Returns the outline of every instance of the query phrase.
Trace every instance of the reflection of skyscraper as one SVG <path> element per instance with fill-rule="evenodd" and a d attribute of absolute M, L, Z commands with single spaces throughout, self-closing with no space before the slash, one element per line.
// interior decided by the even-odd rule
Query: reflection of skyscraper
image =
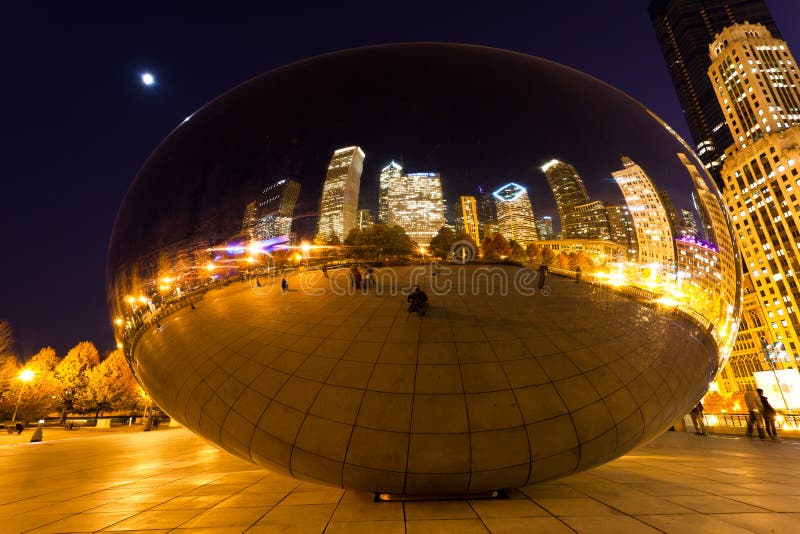
<path fill-rule="evenodd" d="M 626 260 L 635 261 L 638 255 L 638 248 L 635 228 L 629 211 L 627 205 L 609 205 L 606 206 L 610 232 L 610 239 L 626 247 Z"/>
<path fill-rule="evenodd" d="M 243 230 L 248 233 L 250 238 L 257 240 L 266 240 L 276 237 L 290 234 L 294 207 L 299 195 L 300 187 L 299 183 L 289 179 L 282 179 L 262 190 L 260 197 L 247 205 L 243 223 Z"/>
<path fill-rule="evenodd" d="M 480 243 L 480 231 L 479 227 L 477 201 L 474 196 L 461 196 L 456 207 L 457 224 L 456 225 L 457 229 L 464 232 L 473 239 L 476 243 Z"/>
<path fill-rule="evenodd" d="M 610 239 L 610 231 L 607 211 L 605 202 L 600 201 L 595 201 L 584 204 L 577 205 L 572 208 L 570 217 L 571 221 L 571 232 L 574 239 L 595 239 L 606 240 Z"/>
<path fill-rule="evenodd" d="M 323 186 L 317 234 L 321 239 L 327 240 L 334 235 L 341 243 L 350 230 L 357 225 L 357 210 L 361 176 L 365 154 L 359 147 L 353 146 L 336 150 L 329 164 L 325 182 Z"/>
<path fill-rule="evenodd" d="M 358 209 L 358 220 L 357 225 L 358 229 L 362 231 L 371 228 L 374 223 L 374 219 L 371 214 L 369 209 Z"/>
<path fill-rule="evenodd" d="M 478 188 L 480 193 L 479 200 L 479 218 L 480 234 L 482 239 L 487 237 L 487 233 L 490 234 L 496 232 L 496 223 L 497 217 L 495 207 L 494 200 L 490 192 L 484 190 L 482 186 Z"/>
<path fill-rule="evenodd" d="M 658 263 L 672 268 L 675 258 L 671 227 L 667 214 L 657 190 L 648 176 L 642 168 L 626 156 L 622 156 L 623 169 L 611 173 L 621 189 L 630 213 L 636 233 L 638 248 L 638 262 L 643 263 Z"/>
<path fill-rule="evenodd" d="M 390 180 L 388 192 L 388 224 L 402 227 L 411 239 L 415 241 L 421 246 L 427 246 L 444 224 L 444 216 L 443 199 L 440 174 L 436 173 L 412 173 Z"/>
<path fill-rule="evenodd" d="M 497 190 L 493 194 L 495 201 L 499 231 L 506 239 L 515 241 L 524 246 L 539 239 L 531 203 L 526 189 L 516 183 L 509 183 Z"/>
<path fill-rule="evenodd" d="M 553 159 L 540 168 L 546 176 L 555 199 L 561 223 L 562 238 L 567 239 L 585 237 L 581 232 L 580 224 L 576 218 L 575 207 L 589 203 L 589 198 L 583 182 L 573 165 Z"/>
<path fill-rule="evenodd" d="M 667 215 L 672 231 L 673 236 L 676 236 L 680 234 L 680 219 L 669 194 L 666 190 L 660 190 L 659 195 Z"/>
<path fill-rule="evenodd" d="M 389 184 L 392 179 L 399 178 L 402 174 L 402 166 L 392 161 L 387 166 L 382 169 L 380 174 L 379 193 L 378 222 L 385 225 L 388 223 L 388 207 L 389 198 L 388 194 L 389 188 Z"/>
<path fill-rule="evenodd" d="M 540 239 L 547 240 L 554 238 L 553 232 L 552 219 L 550 216 L 544 216 L 541 218 L 536 220 L 537 231 L 539 235 Z"/>
<path fill-rule="evenodd" d="M 712 63 L 708 70 L 708 75 L 717 91 L 717 99 L 724 112 L 728 128 L 733 135 L 735 143 L 742 149 L 771 132 L 781 131 L 792 125 L 800 124 L 800 93 L 797 86 L 800 80 L 795 61 L 785 41 L 772 37 L 768 29 L 760 24 L 738 24 L 723 30 L 709 47 Z"/>
<path fill-rule="evenodd" d="M 718 183 L 724 150 L 732 143 L 731 135 L 725 125 L 725 115 L 717 104 L 713 87 L 706 74 L 710 65 L 708 46 L 723 28 L 737 22 L 763 23 L 777 36 L 777 28 L 763 0 L 653 0 L 649 7 L 652 23 L 693 140 L 699 157 Z"/>
<path fill-rule="evenodd" d="M 698 238 L 699 236 L 696 220 L 693 213 L 686 209 L 681 209 L 681 230 L 680 235 L 684 237 Z"/>

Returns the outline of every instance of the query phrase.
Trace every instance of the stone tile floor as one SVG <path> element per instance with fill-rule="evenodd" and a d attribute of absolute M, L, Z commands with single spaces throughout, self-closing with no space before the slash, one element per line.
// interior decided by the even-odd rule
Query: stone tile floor
<path fill-rule="evenodd" d="M 509 491 L 508 499 L 374 503 L 372 494 L 343 490 L 295 480 L 255 467 L 233 457 L 182 429 L 170 428 L 152 432 L 82 430 L 76 433 L 45 429 L 44 442 L 30 445 L 23 437 L 0 435 L 0 463 L 3 467 L 0 488 L 0 532 L 207 532 L 211 533 L 308 532 L 315 533 L 544 532 L 800 532 L 800 440 L 771 442 L 728 436 L 699 437 L 691 434 L 667 432 L 643 447 L 607 465 L 559 480 Z"/>

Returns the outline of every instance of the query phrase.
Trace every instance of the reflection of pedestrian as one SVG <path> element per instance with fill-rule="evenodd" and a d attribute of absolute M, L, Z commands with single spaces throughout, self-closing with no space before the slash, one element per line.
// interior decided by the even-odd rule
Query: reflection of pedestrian
<path fill-rule="evenodd" d="M 702 402 L 698 402 L 690 411 L 690 416 L 695 429 L 695 434 L 700 435 L 706 435 L 703 417 L 703 409 Z"/>
<path fill-rule="evenodd" d="M 575 273 L 576 277 L 574 282 L 579 283 L 581 279 L 582 271 L 581 267 L 580 266 L 576 266 Z"/>
<path fill-rule="evenodd" d="M 763 406 L 760 399 L 758 392 L 751 389 L 744 392 L 744 398 L 749 414 L 746 431 L 746 436 L 753 438 L 753 427 L 756 426 L 760 439 L 765 439 L 764 429 L 762 423 Z"/>
<path fill-rule="evenodd" d="M 328 274 L 327 265 L 323 263 L 322 270 L 324 278 L 328 278 L 329 277 Z"/>
<path fill-rule="evenodd" d="M 414 291 L 408 295 L 407 300 L 410 304 L 408 308 L 408 313 L 418 313 L 421 317 L 425 315 L 429 306 L 428 298 L 425 292 L 420 289 L 419 285 L 416 285 Z"/>
<path fill-rule="evenodd" d="M 19 435 L 22 433 L 24 429 L 24 425 L 20 422 L 16 422 L 15 425 L 15 429 L 18 435 Z"/>
<path fill-rule="evenodd" d="M 763 407 L 763 418 L 767 433 L 771 439 L 777 439 L 777 431 L 775 422 L 776 418 L 776 410 L 771 405 L 767 399 L 767 397 L 763 395 L 763 390 L 760 388 L 756 390 Z"/>
<path fill-rule="evenodd" d="M 538 283 L 538 289 L 543 289 L 545 282 L 545 278 L 548 271 L 548 267 L 543 263 L 541 263 L 538 269 L 539 280 Z"/>
<path fill-rule="evenodd" d="M 283 293 L 287 293 L 289 288 L 287 279 L 286 278 L 282 278 L 281 281 L 280 286 L 281 284 L 281 289 Z"/>

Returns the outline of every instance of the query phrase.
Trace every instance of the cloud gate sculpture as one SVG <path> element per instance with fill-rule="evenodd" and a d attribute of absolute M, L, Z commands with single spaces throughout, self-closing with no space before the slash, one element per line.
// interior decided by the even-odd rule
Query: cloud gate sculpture
<path fill-rule="evenodd" d="M 586 75 L 542 59 L 484 47 L 437 44 L 406 44 L 363 48 L 316 57 L 263 74 L 222 95 L 185 120 L 153 152 L 131 185 L 115 223 L 108 260 L 108 296 L 116 337 L 140 383 L 160 407 L 191 430 L 237 456 L 290 475 L 348 488 L 411 495 L 474 494 L 552 479 L 607 462 L 656 436 L 698 401 L 732 349 L 739 310 L 739 264 L 729 221 L 714 185 L 693 153 L 668 126 L 626 95 Z"/>

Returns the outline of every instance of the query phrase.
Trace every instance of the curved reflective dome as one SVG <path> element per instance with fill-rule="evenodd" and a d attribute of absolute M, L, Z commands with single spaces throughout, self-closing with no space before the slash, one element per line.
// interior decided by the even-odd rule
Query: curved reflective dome
<path fill-rule="evenodd" d="M 139 172 L 120 210 L 109 253 L 109 301 L 116 334 L 138 379 L 159 406 L 190 429 L 238 456 L 291 475 L 349 488 L 404 494 L 465 494 L 523 485 L 562 476 L 612 460 L 663 431 L 701 397 L 731 348 L 738 312 L 739 276 L 731 229 L 715 187 L 696 158 L 672 130 L 632 99 L 589 76 L 541 59 L 483 47 L 436 44 L 412 44 L 363 48 L 318 57 L 268 72 L 224 94 L 187 119 L 161 143 Z M 418 284 L 429 300 L 410 293 Z"/>

